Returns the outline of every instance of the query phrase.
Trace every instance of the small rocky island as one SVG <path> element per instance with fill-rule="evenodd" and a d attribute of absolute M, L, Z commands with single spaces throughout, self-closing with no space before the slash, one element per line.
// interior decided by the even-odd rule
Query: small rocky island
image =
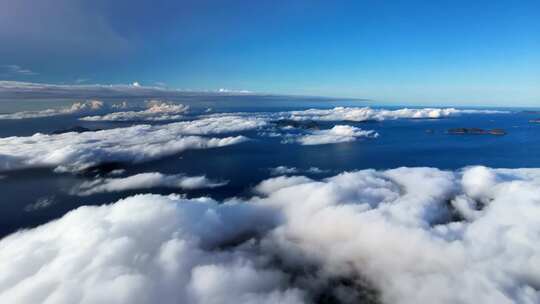
<path fill-rule="evenodd" d="M 450 128 L 452 129 L 448 129 L 447 133 L 449 134 L 464 135 L 495 135 L 502 136 L 500 135 L 505 135 L 508 133 L 503 129 L 492 129 L 470 128 Z"/>
<path fill-rule="evenodd" d="M 98 131 L 101 129 L 91 129 L 80 126 L 76 126 L 68 128 L 56 130 L 51 133 L 54 134 L 62 134 L 72 132 L 81 133 L 94 131 Z"/>
<path fill-rule="evenodd" d="M 281 120 L 273 121 L 273 123 L 278 127 L 283 128 L 290 127 L 288 128 L 293 128 L 311 130 L 319 130 L 320 126 L 314 121 L 309 120 L 307 121 L 298 121 L 290 119 L 279 119 Z"/>

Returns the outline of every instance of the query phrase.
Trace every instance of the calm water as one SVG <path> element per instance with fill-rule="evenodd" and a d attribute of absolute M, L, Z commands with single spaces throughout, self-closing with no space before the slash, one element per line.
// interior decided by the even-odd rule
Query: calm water
<path fill-rule="evenodd" d="M 81 205 L 109 203 L 132 194 L 147 192 L 166 194 L 171 193 L 186 193 L 189 197 L 205 195 L 220 199 L 235 196 L 251 196 L 250 189 L 259 182 L 270 176 L 269 167 L 284 166 L 306 169 L 313 166 L 327 171 L 321 174 L 304 174 L 314 178 L 322 178 L 344 171 L 370 168 L 381 169 L 405 166 L 427 166 L 445 169 L 457 169 L 471 165 L 512 168 L 529 167 L 540 167 L 540 124 L 529 123 L 529 119 L 538 118 L 540 114 L 527 113 L 520 109 L 512 109 L 512 114 L 473 114 L 441 119 L 413 120 L 407 119 L 376 122 L 338 122 L 376 131 L 381 135 L 375 139 L 361 139 L 354 142 L 313 146 L 280 143 L 281 138 L 263 137 L 257 131 L 239 132 L 253 140 L 240 144 L 216 149 L 187 151 L 177 155 L 141 164 L 124 166 L 125 176 L 143 172 L 159 172 L 171 174 L 184 173 L 190 175 L 206 174 L 210 178 L 230 181 L 228 185 L 219 188 L 188 191 L 160 188 L 81 197 L 69 195 L 69 190 L 80 182 L 93 179 L 91 175 L 58 174 L 49 169 L 35 169 L 1 173 L 0 184 L 0 237 L 21 228 L 34 226 L 58 217 L 70 210 Z M 332 107 L 336 105 L 363 105 L 362 103 L 350 101 L 346 102 L 271 99 L 255 100 L 246 98 L 232 105 L 229 99 L 221 102 L 203 101 L 193 103 L 195 113 L 211 106 L 216 111 L 278 111 L 316 107 Z M 132 125 L 129 123 L 93 123 L 78 121 L 76 117 L 59 116 L 57 117 L 0 121 L 0 137 L 15 136 L 27 136 L 38 132 L 47 133 L 75 126 L 94 128 L 109 128 Z M 16 106 L 7 102 L 0 103 L 0 112 L 9 112 L 57 107 L 72 103 L 68 101 L 30 102 Z M 503 128 L 509 133 L 504 136 L 478 135 L 449 135 L 445 130 L 458 127 Z M 29 206 L 38 201 L 50 203 L 48 207 L 35 209 Z M 337 122 L 323 122 L 320 128 L 331 128 Z M 250 102 L 257 106 L 247 106 Z"/>

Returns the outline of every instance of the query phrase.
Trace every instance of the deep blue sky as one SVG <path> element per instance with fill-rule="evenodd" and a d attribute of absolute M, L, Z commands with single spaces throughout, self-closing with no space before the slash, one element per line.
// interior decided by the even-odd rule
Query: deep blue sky
<path fill-rule="evenodd" d="M 137 81 L 145 85 L 165 84 L 170 87 L 189 89 L 242 89 L 272 93 L 359 97 L 399 103 L 493 105 L 540 105 L 540 1 L 241 1 L 205 0 L 191 1 L 157 0 L 152 1 L 116 0 L 0 0 L 0 79 L 52 83 L 129 83 Z"/>

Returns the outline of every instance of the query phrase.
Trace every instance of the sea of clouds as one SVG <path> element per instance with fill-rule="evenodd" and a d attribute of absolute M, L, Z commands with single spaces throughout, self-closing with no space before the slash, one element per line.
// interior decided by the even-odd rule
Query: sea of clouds
<path fill-rule="evenodd" d="M 139 111 L 124 111 L 114 112 L 103 115 L 86 116 L 79 119 L 81 120 L 86 121 L 165 121 L 178 120 L 183 118 L 185 113 L 189 112 L 189 106 L 181 104 L 177 104 L 155 100 L 147 101 L 147 109 Z"/>
<path fill-rule="evenodd" d="M 103 110 L 105 106 L 103 102 L 98 100 L 91 100 L 84 102 L 74 102 L 71 106 L 63 108 L 53 109 L 48 109 L 36 111 L 28 111 L 18 112 L 6 114 L 0 114 L 0 120 L 28 119 L 33 118 L 39 118 L 57 116 L 61 115 L 88 114 L 101 110 Z M 117 108 L 114 105 L 113 108 Z"/>
<path fill-rule="evenodd" d="M 60 171 L 80 171 L 99 164 L 114 162 L 137 163 L 159 158 L 181 152 L 187 149 L 201 149 L 226 146 L 243 142 L 248 139 L 240 135 L 224 137 L 209 137 L 200 135 L 209 135 L 245 131 L 263 126 L 267 122 L 255 118 L 226 115 L 228 116 L 212 117 L 160 125 L 154 125 L 144 124 L 127 127 L 79 133 L 71 132 L 60 134 L 34 134 L 33 136 L 0 138 L 0 171 L 39 167 L 54 167 Z"/>
<path fill-rule="evenodd" d="M 219 117 L 225 115 L 253 116 L 265 120 L 288 119 L 302 121 L 310 120 L 315 121 L 351 121 L 355 122 L 375 120 L 380 121 L 390 119 L 435 119 L 466 114 L 505 114 L 509 111 L 481 109 L 431 108 L 405 108 L 392 110 L 367 107 L 337 107 L 330 109 L 312 109 L 274 113 L 266 112 L 250 113 L 246 112 L 226 113 L 219 113 L 201 116 L 201 118 Z M 85 121 L 150 121 L 160 121 L 181 120 L 189 110 L 189 105 L 160 100 L 151 99 L 146 102 L 147 108 L 142 110 L 129 109 L 129 105 L 125 102 L 108 105 L 98 100 L 90 100 L 83 102 L 75 102 L 69 107 L 36 111 L 27 111 L 4 114 L 0 114 L 0 120 L 15 119 L 24 119 L 48 117 L 62 115 L 87 115 L 79 119 Z M 105 114 L 95 112 L 110 112 Z"/>
<path fill-rule="evenodd" d="M 125 111 L 129 106 L 125 103 L 105 106 L 100 100 L 74 104 L 68 108 L 6 114 L 0 115 L 0 119 L 20 119 L 72 114 L 81 116 L 91 112 L 103 110 L 113 112 L 106 114 L 80 117 L 84 121 L 113 121 L 152 122 L 176 120 L 182 121 L 159 125 L 145 124 L 132 125 L 128 127 L 78 133 L 72 132 L 61 134 L 43 134 L 37 133 L 32 136 L 0 138 L 0 171 L 13 170 L 36 167 L 52 167 L 59 171 L 81 171 L 93 166 L 112 162 L 137 163 L 156 159 L 178 153 L 188 149 L 200 149 L 218 147 L 240 143 L 248 139 L 241 135 L 223 137 L 206 137 L 209 135 L 234 133 L 257 129 L 264 129 L 259 134 L 278 137 L 282 137 L 282 143 L 295 143 L 303 145 L 332 144 L 355 141 L 361 138 L 376 138 L 379 134 L 373 130 L 365 130 L 354 126 L 338 124 L 329 129 L 318 130 L 289 127 L 278 128 L 272 123 L 282 119 L 324 121 L 357 121 L 405 118 L 439 118 L 454 115 L 474 113 L 502 113 L 498 111 L 484 110 L 459 110 L 451 108 L 439 109 L 432 108 L 389 110 L 365 108 L 347 108 L 339 107 L 325 110 L 315 109 L 274 113 L 220 113 L 187 117 L 185 115 L 189 110 L 189 106 L 156 100 L 147 101 L 147 109 Z"/>
<path fill-rule="evenodd" d="M 235 199 L 219 202 L 209 198 L 187 199 L 180 196 L 136 195 L 109 205 L 81 207 L 50 223 L 10 235 L 0 241 L 0 303 L 231 303 L 312 303 L 328 301 L 342 303 L 540 303 L 540 169 L 492 169 L 484 167 L 472 167 L 456 171 L 443 171 L 432 168 L 401 168 L 383 171 L 367 170 L 342 173 L 324 180 L 313 180 L 303 176 L 277 177 L 266 180 L 254 188 L 255 196 L 248 200 Z"/>
<path fill-rule="evenodd" d="M 450 108 L 405 108 L 393 110 L 383 109 L 376 109 L 368 107 L 336 107 L 332 109 L 311 109 L 299 111 L 292 111 L 279 113 L 281 117 L 294 120 L 336 121 L 366 121 L 375 120 L 380 121 L 388 119 L 435 119 L 465 114 L 499 114 L 510 113 L 507 111 L 462 109 Z"/>
<path fill-rule="evenodd" d="M 189 110 L 189 106 L 181 104 L 157 100 L 150 100 L 146 102 L 146 109 L 133 109 L 129 110 L 130 107 L 127 102 L 108 104 L 98 100 L 91 100 L 83 102 L 74 102 L 70 107 L 56 108 L 34 111 L 26 111 L 4 114 L 0 114 L 0 120 L 7 120 L 40 118 L 67 115 L 84 116 L 78 119 L 85 121 L 128 122 L 147 121 L 169 121 L 182 119 Z M 90 114 L 107 113 L 100 115 L 92 115 Z"/>

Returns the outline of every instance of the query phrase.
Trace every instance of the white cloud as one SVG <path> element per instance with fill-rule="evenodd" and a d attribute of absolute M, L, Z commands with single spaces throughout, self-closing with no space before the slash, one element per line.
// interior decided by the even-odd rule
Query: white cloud
<path fill-rule="evenodd" d="M 279 177 L 265 181 L 257 187 L 264 196 L 246 201 L 233 200 L 219 203 L 207 198 L 191 200 L 171 196 L 139 195 L 109 205 L 80 208 L 46 225 L 12 234 L 0 241 L 0 260 L 9 262 L 0 263 L 0 303 L 153 303 L 158 297 L 162 303 L 307 303 L 331 296 L 344 303 L 361 303 L 369 285 L 378 291 L 372 295 L 384 303 L 538 303 L 540 275 L 540 221 L 540 169 L 507 170 L 472 167 L 454 173 L 428 168 L 402 168 L 384 171 L 367 170 L 343 173 L 319 182 L 303 177 Z M 481 202 L 474 217 L 466 217 L 453 201 L 464 199 Z M 477 190 L 473 185 L 492 185 Z M 456 214 L 466 219 L 457 221 Z"/>
<path fill-rule="evenodd" d="M 290 257 L 292 264 L 307 258 L 320 262 L 328 275 L 360 274 L 380 290 L 383 303 L 482 303 L 537 303 L 540 299 L 538 288 L 540 252 L 537 243 L 540 237 L 530 231 L 540 231 L 540 226 L 536 220 L 540 214 L 537 197 L 540 193 L 538 169 L 526 175 L 519 170 L 500 171 L 484 168 L 466 169 L 463 174 L 445 172 L 434 169 L 420 168 L 412 169 L 403 168 L 384 172 L 364 171 L 339 175 L 322 183 L 316 182 L 282 188 L 270 195 L 266 202 L 285 207 L 289 221 L 286 227 L 280 227 L 273 235 L 279 245 L 280 254 Z M 466 222 L 451 222 L 447 202 L 465 198 L 472 200 L 469 194 L 488 203 L 477 215 Z M 491 187 L 472 193 L 466 185 L 473 179 L 480 185 L 491 184 Z"/>
<path fill-rule="evenodd" d="M 283 142 L 296 142 L 302 145 L 314 145 L 329 144 L 347 142 L 355 141 L 359 138 L 364 137 L 378 137 L 378 133 L 372 130 L 363 130 L 360 128 L 355 127 L 346 125 L 335 125 L 332 129 L 324 130 L 319 130 L 307 131 L 307 135 L 296 136 L 292 135 Z"/>
<path fill-rule="evenodd" d="M 152 195 L 130 197 L 113 205 L 97 207 L 83 207 L 71 212 L 58 221 L 46 225 L 40 228 L 13 235 L 0 241 L 0 259 L 10 263 L 2 263 L 0 281 L 0 302 L 5 303 L 152 303 L 157 299 L 163 303 L 299 303 L 302 297 L 300 290 L 286 288 L 287 276 L 282 272 L 264 268 L 265 261 L 257 261 L 248 250 L 233 252 L 216 249 L 221 245 L 234 240 L 246 233 L 256 233 L 258 228 L 264 230 L 275 224 L 270 211 L 258 206 L 238 205 L 220 205 L 209 199 L 187 200 L 176 197 L 165 197 Z"/>
<path fill-rule="evenodd" d="M 104 109 L 104 104 L 102 101 L 94 100 L 83 102 L 75 102 L 69 107 L 57 109 L 49 109 L 37 111 L 26 111 L 7 114 L 0 114 L 0 120 L 22 119 L 35 118 L 49 117 L 53 116 L 64 115 L 81 114 L 90 113 Z"/>
<path fill-rule="evenodd" d="M 393 119 L 405 118 L 414 119 L 433 119 L 465 114 L 486 114 L 509 113 L 506 111 L 482 110 L 470 110 L 450 108 L 428 108 L 412 109 L 406 108 L 394 110 L 378 109 L 374 109 L 367 107 L 357 108 L 359 107 L 336 107 L 332 109 L 313 109 L 298 111 L 283 112 L 279 115 L 284 118 L 296 120 L 310 120 L 333 121 L 361 121 Z"/>
<path fill-rule="evenodd" d="M 269 179 L 262 182 L 253 189 L 257 194 L 268 195 L 281 189 L 302 184 L 312 182 L 312 180 L 306 177 L 302 176 L 281 176 Z"/>
<path fill-rule="evenodd" d="M 274 168 L 270 168 L 270 174 L 273 175 L 280 175 L 293 174 L 297 174 L 299 171 L 299 169 L 294 167 L 280 166 Z"/>
<path fill-rule="evenodd" d="M 189 111 L 189 106 L 181 104 L 175 104 L 166 102 L 162 102 L 158 100 L 152 100 L 147 103 L 147 109 L 140 111 L 133 111 L 115 112 L 102 115 L 81 117 L 80 120 L 87 121 L 162 121 L 183 119 L 183 114 Z"/>
<path fill-rule="evenodd" d="M 33 203 L 26 206 L 25 206 L 24 210 L 28 212 L 31 212 L 47 208 L 55 204 L 55 200 L 54 196 L 48 196 L 46 197 L 42 197 L 37 200 Z"/>
<path fill-rule="evenodd" d="M 219 91 L 217 92 L 222 93 L 228 93 L 245 94 L 250 94 L 253 92 L 246 90 L 235 90 L 223 88 L 221 88 L 217 90 Z"/>
<path fill-rule="evenodd" d="M 309 167 L 306 171 L 307 173 L 316 174 L 328 173 L 331 170 L 321 169 L 317 167 L 311 166 L 313 167 Z"/>
<path fill-rule="evenodd" d="M 0 76 L 5 76 L 9 77 L 14 76 L 33 76 L 39 74 L 29 69 L 24 68 L 18 65 L 12 65 L 14 64 L 11 65 L 4 65 L 0 66 Z"/>
<path fill-rule="evenodd" d="M 55 167 L 61 171 L 77 171 L 106 162 L 129 162 L 136 163 L 159 158 L 181 152 L 187 149 L 200 149 L 225 146 L 246 141 L 247 137 L 239 136 L 220 138 L 211 138 L 185 135 L 204 135 L 236 132 L 256 128 L 265 124 L 265 122 L 254 118 L 245 118 L 234 116 L 221 116 L 223 117 L 208 118 L 154 126 L 148 125 L 137 125 L 130 127 L 80 133 L 71 132 L 62 134 L 48 135 L 38 133 L 28 137 L 14 137 L 0 138 L 0 171 L 34 167 Z"/>
<path fill-rule="evenodd" d="M 150 172 L 146 173 L 142 173 L 126 177 L 116 178 L 100 178 L 82 183 L 70 191 L 74 194 L 84 196 L 98 193 L 127 191 L 125 190 L 148 189 L 159 187 L 177 188 L 190 190 L 194 189 L 219 187 L 228 183 L 221 181 L 214 181 L 209 179 L 205 176 L 187 176 L 178 174 L 174 175 L 168 175 L 156 172 Z"/>
<path fill-rule="evenodd" d="M 89 81 L 90 79 L 88 78 L 80 77 L 76 79 L 75 78 L 75 83 L 78 84 L 84 83 Z"/>
<path fill-rule="evenodd" d="M 280 166 L 276 166 L 278 167 L 271 168 L 269 169 L 271 175 L 286 175 L 303 173 L 314 174 L 320 174 L 324 173 L 329 172 L 328 170 L 324 170 L 317 167 L 313 167 L 313 166 L 306 169 L 305 170 L 294 167 Z"/>

